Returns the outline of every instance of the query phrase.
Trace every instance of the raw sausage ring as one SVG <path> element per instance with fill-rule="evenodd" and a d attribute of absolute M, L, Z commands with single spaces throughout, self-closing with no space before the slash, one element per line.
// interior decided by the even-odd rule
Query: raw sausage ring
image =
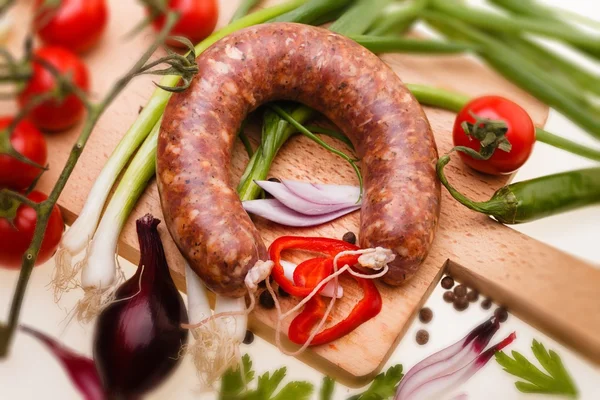
<path fill-rule="evenodd" d="M 267 255 L 264 243 L 242 205 L 229 177 L 231 153 L 237 131 L 247 114 L 262 104 L 275 100 L 295 100 L 322 112 L 351 139 L 361 159 L 365 190 L 361 212 L 360 245 L 365 248 L 379 246 L 393 250 L 397 256 L 384 280 L 395 286 L 412 276 L 426 257 L 435 234 L 440 205 L 440 187 L 435 172 L 437 150 L 429 124 L 421 107 L 394 72 L 376 56 L 350 39 L 321 28 L 289 23 L 273 23 L 248 28 L 222 39 L 198 57 L 199 73 L 188 90 L 171 98 L 163 118 L 158 144 L 157 178 L 165 221 L 175 242 L 193 269 L 211 290 L 224 296 L 239 297 L 247 293 L 243 278 L 258 260 L 265 260 Z"/>

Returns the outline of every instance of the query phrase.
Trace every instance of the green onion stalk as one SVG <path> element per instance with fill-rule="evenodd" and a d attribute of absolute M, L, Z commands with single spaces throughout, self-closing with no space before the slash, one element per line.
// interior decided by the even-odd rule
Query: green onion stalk
<path fill-rule="evenodd" d="M 442 13 L 427 11 L 422 14 L 428 24 L 441 33 L 453 39 L 471 42 L 481 47 L 478 54 L 501 74 L 534 96 L 563 114 L 596 138 L 600 138 L 600 113 L 597 106 L 590 104 L 589 99 L 575 87 L 556 79 L 542 68 L 523 57 L 517 52 L 492 37 Z"/>
<path fill-rule="evenodd" d="M 556 79 L 561 79 L 567 84 L 572 86 L 583 92 L 589 92 L 591 96 L 600 96 L 600 75 L 594 73 L 572 61 L 562 57 L 554 52 L 537 43 L 522 36 L 514 35 L 501 35 L 499 39 L 523 57 L 532 61 L 549 73 Z M 595 101 L 590 100 L 591 104 Z"/>
<path fill-rule="evenodd" d="M 427 8 L 429 0 L 413 0 L 400 4 L 394 3 L 384 9 L 380 16 L 376 19 L 372 26 L 367 33 L 368 35 L 381 36 L 395 35 L 405 33 L 413 24 L 419 18 L 420 12 Z"/>
<path fill-rule="evenodd" d="M 267 110 L 263 118 L 263 124 L 261 144 L 251 158 L 244 172 L 238 185 L 237 190 L 242 201 L 257 199 L 261 194 L 261 189 L 253 181 L 266 179 L 272 163 L 278 151 L 283 145 L 296 131 L 293 125 L 276 115 L 274 111 Z M 380 10 L 390 3 L 390 0 L 357 0 L 344 14 L 328 28 L 333 31 L 345 35 L 364 33 L 373 23 L 377 17 Z M 302 125 L 316 114 L 313 110 L 303 105 L 287 111 L 293 120 Z"/>
<path fill-rule="evenodd" d="M 549 22 L 557 22 L 571 25 L 570 21 L 585 25 L 596 30 L 600 30 L 600 22 L 596 20 L 563 8 L 559 9 L 543 4 L 542 2 L 529 0 L 488 0 L 492 3 L 513 13 L 535 18 Z"/>
<path fill-rule="evenodd" d="M 508 16 L 468 6 L 455 0 L 430 0 L 430 7 L 435 10 L 447 16 L 458 19 L 472 27 L 504 33 L 509 32 L 515 34 L 526 32 L 565 42 L 596 58 L 600 58 L 600 36 L 577 30 L 571 26 L 558 23 L 549 23 L 548 21 L 523 15 L 512 15 Z"/>
<path fill-rule="evenodd" d="M 53 282 L 56 298 L 60 297 L 61 293 L 73 287 L 72 279 L 77 272 L 72 265 L 72 257 L 85 249 L 94 235 L 105 202 L 115 181 L 135 151 L 155 128 L 165 109 L 171 93 L 158 87 L 142 110 L 139 116 L 123 137 L 109 158 L 100 174 L 95 181 L 84 206 L 78 218 L 64 236 L 57 254 L 57 266 Z M 261 10 L 239 19 L 208 37 L 195 47 L 196 54 L 200 54 L 217 41 L 233 32 L 252 25 L 263 23 L 295 9 L 304 4 L 307 0 L 292 0 L 283 4 Z M 180 80 L 179 76 L 169 75 L 162 78 L 157 86 L 168 87 L 175 87 Z M 85 263 L 77 263 L 77 268 L 84 267 Z M 114 230 L 117 237 L 120 230 Z M 121 218 L 126 219 L 127 215 L 123 214 Z M 133 191 L 132 196 L 138 193 Z"/>

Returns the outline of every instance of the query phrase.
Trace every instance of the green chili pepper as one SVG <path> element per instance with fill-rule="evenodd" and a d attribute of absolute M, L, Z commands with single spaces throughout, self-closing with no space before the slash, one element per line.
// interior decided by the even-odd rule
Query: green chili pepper
<path fill-rule="evenodd" d="M 437 173 L 440 180 L 454 198 L 461 203 L 472 210 L 492 216 L 501 223 L 514 224 L 529 222 L 539 219 L 596 203 L 600 203 L 600 167 L 565 172 L 511 184 L 498 189 L 488 201 L 476 202 L 469 199 L 449 184 L 443 170 L 450 160 L 450 155 L 444 155 L 437 163 Z"/>

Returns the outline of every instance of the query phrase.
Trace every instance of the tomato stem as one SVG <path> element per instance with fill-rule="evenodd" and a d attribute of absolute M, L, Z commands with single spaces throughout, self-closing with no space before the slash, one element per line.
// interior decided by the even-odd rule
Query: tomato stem
<path fill-rule="evenodd" d="M 34 203 L 18 193 L 5 189 L 0 191 L 0 203 L 10 201 L 17 201 L 28 205 L 35 209 L 37 214 L 37 220 L 32 242 L 23 257 L 19 278 L 14 293 L 9 313 L 7 324 L 0 325 L 0 358 L 5 357 L 8 353 L 17 325 L 27 286 L 44 237 L 45 231 L 53 209 L 69 178 L 74 169 L 95 125 L 102 114 L 116 97 L 127 85 L 144 67 L 152 55 L 165 40 L 178 18 L 177 13 L 168 13 L 165 25 L 154 42 L 126 75 L 119 79 L 100 102 L 96 104 L 89 101 L 86 95 L 78 90 L 70 81 L 63 76 L 55 75 L 60 79 L 62 84 L 70 88 L 86 105 L 88 112 L 85 123 L 61 173 L 47 200 L 40 203 Z"/>

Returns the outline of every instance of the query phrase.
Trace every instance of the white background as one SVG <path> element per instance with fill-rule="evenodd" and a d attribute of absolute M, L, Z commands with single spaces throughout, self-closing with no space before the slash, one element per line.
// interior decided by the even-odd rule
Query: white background
<path fill-rule="evenodd" d="M 78 395 L 55 360 L 36 342 L 24 335 L 18 333 L 9 359 L 0 361 L 0 399 L 78 399 Z M 52 335 L 58 336 L 71 347 L 87 354 L 91 353 L 91 326 L 82 326 L 72 322 L 65 330 L 65 311 L 73 306 L 78 294 L 66 295 L 61 304 L 61 308 L 54 304 L 52 295 L 47 287 L 54 264 L 52 260 L 35 270 L 31 280 L 22 316 L 22 321 Z M 441 300 L 442 290 L 438 287 L 426 304 L 434 310 L 434 320 L 426 326 L 432 337 L 426 346 L 417 346 L 414 339 L 415 332 L 423 326 L 417 321 L 413 324 L 393 355 L 387 366 L 402 363 L 406 370 L 429 354 L 455 341 L 490 314 L 473 305 L 465 312 L 459 314 Z M 584 259 L 600 267 L 600 254 L 597 249 L 600 235 L 600 207 L 596 206 L 516 227 L 520 231 Z M 519 339 L 510 347 L 531 358 L 530 346 L 532 338 L 536 338 L 559 353 L 575 380 L 581 392 L 581 399 L 600 399 L 600 369 L 588 363 L 575 354 L 511 316 L 496 337 L 506 336 L 510 331 L 516 331 Z M 526 399 L 535 400 L 543 396 L 522 395 L 513 388 L 514 379 L 506 373 L 493 361 L 458 391 L 448 395 L 448 399 L 458 393 L 467 393 L 470 399 Z M 296 359 L 281 355 L 273 346 L 257 338 L 253 345 L 243 347 L 242 351 L 250 354 L 258 374 L 281 366 L 287 366 L 289 379 L 308 380 L 319 386 L 322 375 Z M 531 158 L 514 180 L 521 180 L 556 172 L 583 167 L 592 164 L 585 160 L 538 143 Z M 214 395 L 198 392 L 193 367 L 186 359 L 172 378 L 149 398 L 156 399 L 212 399 Z M 599 145 L 561 116 L 552 112 L 546 128 L 550 131 L 590 145 Z M 600 6 L 597 0 L 545 0 L 549 4 L 565 7 L 600 20 Z M 0 270 L 0 317 L 5 317 L 17 278 L 17 273 Z M 338 385 L 335 398 L 344 400 L 351 391 Z M 132 267 L 124 262 L 126 271 L 131 273 Z M 573 55 L 561 47 L 555 46 L 563 52 Z M 377 340 L 377 332 L 373 332 L 373 340 Z"/>

